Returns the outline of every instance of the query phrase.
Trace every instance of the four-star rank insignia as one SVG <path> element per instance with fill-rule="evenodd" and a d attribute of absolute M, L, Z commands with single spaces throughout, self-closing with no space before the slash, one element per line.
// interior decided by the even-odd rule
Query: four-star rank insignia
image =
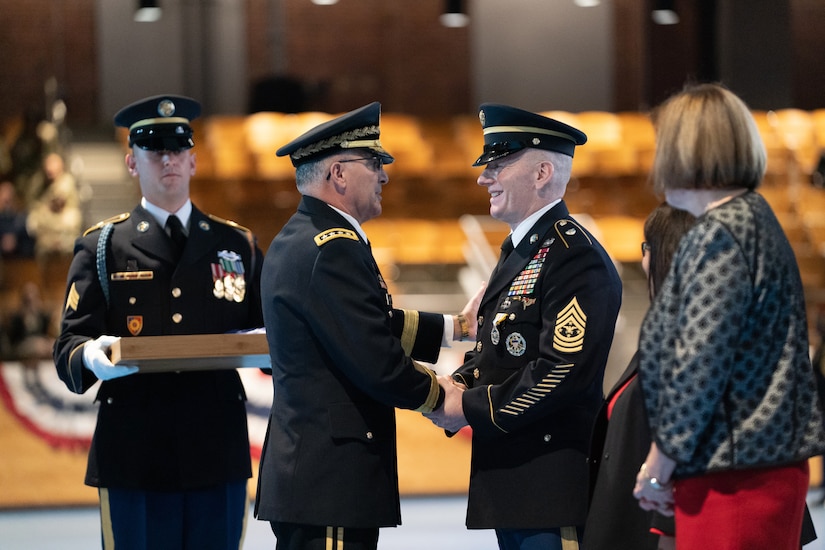
<path fill-rule="evenodd" d="M 553 340 L 553 347 L 558 351 L 564 353 L 570 353 L 582 351 L 587 317 L 578 303 L 575 295 L 568 305 L 561 310 L 557 316 Z"/>

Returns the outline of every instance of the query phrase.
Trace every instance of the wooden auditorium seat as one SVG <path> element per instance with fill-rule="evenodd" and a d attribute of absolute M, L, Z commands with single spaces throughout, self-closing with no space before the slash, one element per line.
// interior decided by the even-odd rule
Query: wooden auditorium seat
<path fill-rule="evenodd" d="M 811 111 L 811 119 L 813 126 L 814 136 L 815 142 L 820 152 L 825 151 L 825 107 Z"/>
<path fill-rule="evenodd" d="M 418 119 L 414 116 L 400 113 L 384 112 L 381 115 L 380 127 L 381 131 L 380 139 L 383 146 L 396 160 L 392 165 L 388 165 L 386 169 L 389 174 L 401 174 L 412 177 L 424 177 L 431 173 L 433 162 L 433 152 L 431 144 L 424 139 Z"/>
<path fill-rule="evenodd" d="M 819 158 L 819 148 L 815 140 L 813 120 L 809 111 L 793 108 L 787 108 L 774 111 L 775 128 L 784 145 L 791 153 L 801 176 L 810 176 Z"/>
<path fill-rule="evenodd" d="M 792 156 L 777 128 L 778 121 L 776 115 L 773 111 L 755 110 L 751 111 L 766 149 L 767 156 L 766 181 L 787 185 Z"/>
<path fill-rule="evenodd" d="M 245 120 L 245 137 L 246 143 L 254 162 L 256 178 L 277 180 L 294 178 L 294 169 L 288 157 L 276 157 L 276 150 L 299 135 L 293 128 L 293 117 L 279 112 L 258 112 L 247 116 Z"/>
<path fill-rule="evenodd" d="M 603 111 L 585 111 L 577 114 L 578 128 L 588 136 L 587 142 L 581 149 L 588 149 L 595 155 L 596 175 L 602 177 L 614 177 L 638 174 L 638 163 L 635 150 L 623 141 L 622 125 L 620 119 L 615 113 Z"/>
<path fill-rule="evenodd" d="M 245 125 L 246 117 L 239 115 L 214 115 L 205 119 L 203 123 L 204 143 L 213 161 L 214 177 L 221 180 L 244 180 L 254 176 L 254 169 L 251 155 L 247 146 Z"/>
<path fill-rule="evenodd" d="M 635 150 L 637 174 L 648 174 L 652 168 L 655 153 L 656 143 L 655 130 L 651 119 L 648 113 L 623 111 L 616 114 L 621 128 L 621 139 L 625 147 Z"/>
<path fill-rule="evenodd" d="M 441 156 L 454 155 L 455 161 L 454 166 L 457 175 L 464 176 L 475 180 L 481 172 L 481 168 L 472 166 L 473 162 L 482 154 L 484 144 L 482 128 L 477 115 L 459 115 L 451 117 L 449 122 L 452 140 L 456 147 L 451 151 L 436 150 L 436 155 Z"/>

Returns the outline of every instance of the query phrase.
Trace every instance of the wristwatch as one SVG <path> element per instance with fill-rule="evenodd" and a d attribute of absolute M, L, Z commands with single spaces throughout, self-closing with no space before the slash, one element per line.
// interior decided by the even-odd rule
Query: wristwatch
<path fill-rule="evenodd" d="M 466 341 L 469 337 L 469 325 L 467 320 L 464 314 L 459 313 L 456 317 L 458 321 L 461 333 L 460 341 Z"/>

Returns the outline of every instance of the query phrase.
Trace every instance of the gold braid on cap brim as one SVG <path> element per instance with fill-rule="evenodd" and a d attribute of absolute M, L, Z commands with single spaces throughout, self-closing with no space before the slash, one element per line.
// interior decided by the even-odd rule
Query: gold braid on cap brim
<path fill-rule="evenodd" d="M 298 160 L 318 153 L 336 146 L 340 146 L 343 148 L 366 147 L 379 145 L 378 140 L 370 141 L 356 141 L 360 138 L 379 134 L 379 127 L 374 125 L 349 131 L 312 144 L 312 145 L 298 149 L 291 156 L 292 159 Z"/>

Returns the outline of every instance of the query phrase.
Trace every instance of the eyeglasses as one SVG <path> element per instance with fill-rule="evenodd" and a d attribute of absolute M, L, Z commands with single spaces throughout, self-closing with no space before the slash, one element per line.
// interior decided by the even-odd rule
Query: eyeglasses
<path fill-rule="evenodd" d="M 376 156 L 372 156 L 368 157 L 363 157 L 348 159 L 338 160 L 334 162 L 343 163 L 361 161 L 366 161 L 369 169 L 375 172 L 379 172 L 383 167 L 384 163 L 383 158 Z M 326 179 L 329 180 L 331 176 L 331 172 L 328 172 Z"/>
<path fill-rule="evenodd" d="M 646 252 L 651 250 L 651 246 L 646 242 L 642 242 L 641 245 L 641 250 L 642 256 L 644 256 Z"/>
<path fill-rule="evenodd" d="M 497 179 L 501 172 L 507 168 L 516 164 L 520 160 L 521 154 L 516 157 L 508 162 L 502 162 L 498 163 L 495 167 L 492 167 L 488 164 L 482 172 L 482 176 L 492 179 Z"/>

